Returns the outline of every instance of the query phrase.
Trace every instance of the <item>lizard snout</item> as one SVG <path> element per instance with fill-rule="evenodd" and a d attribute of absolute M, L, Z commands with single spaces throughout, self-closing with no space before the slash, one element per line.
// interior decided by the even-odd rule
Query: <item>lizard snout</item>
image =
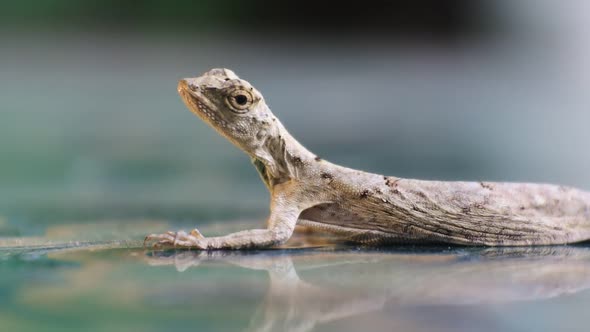
<path fill-rule="evenodd" d="M 182 93 L 184 91 L 188 89 L 188 82 L 184 79 L 180 79 L 178 83 L 177 88 L 178 93 Z"/>
<path fill-rule="evenodd" d="M 198 85 L 196 81 L 195 83 L 195 79 L 187 78 L 183 78 L 185 79 L 181 79 L 178 83 L 177 88 L 178 93 L 188 92 L 193 91 L 198 91 L 200 90 L 199 83 Z"/>

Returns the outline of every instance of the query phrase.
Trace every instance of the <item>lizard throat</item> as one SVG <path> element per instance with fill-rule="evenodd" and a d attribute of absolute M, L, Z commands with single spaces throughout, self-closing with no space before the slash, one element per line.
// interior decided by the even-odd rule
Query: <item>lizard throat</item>
<path fill-rule="evenodd" d="M 259 174 L 262 180 L 266 187 L 270 190 L 272 187 L 272 183 L 274 182 L 269 174 L 268 174 L 266 166 L 261 160 L 256 158 L 252 158 L 252 162 Z"/>
<path fill-rule="evenodd" d="M 266 186 L 270 189 L 276 185 L 292 180 L 297 180 L 305 173 L 305 169 L 314 161 L 315 156 L 313 155 L 303 147 L 277 122 L 277 127 L 278 133 L 267 137 L 258 148 L 254 150 L 250 156 L 254 165 Z"/>

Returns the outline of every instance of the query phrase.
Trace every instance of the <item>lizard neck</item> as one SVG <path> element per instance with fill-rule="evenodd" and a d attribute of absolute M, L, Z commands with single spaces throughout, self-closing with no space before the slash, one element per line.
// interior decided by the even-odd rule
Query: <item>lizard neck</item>
<path fill-rule="evenodd" d="M 308 150 L 295 139 L 277 119 L 276 124 L 268 135 L 264 137 L 260 144 L 251 154 L 251 158 L 267 187 L 272 190 L 275 185 L 283 183 L 287 181 L 300 178 L 304 173 L 305 166 L 310 164 L 315 160 L 316 156 Z"/>

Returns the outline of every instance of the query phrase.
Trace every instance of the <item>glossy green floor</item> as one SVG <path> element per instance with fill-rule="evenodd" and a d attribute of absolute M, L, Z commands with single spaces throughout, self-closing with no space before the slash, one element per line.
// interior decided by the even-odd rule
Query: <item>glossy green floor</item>
<path fill-rule="evenodd" d="M 115 241 L 96 240 L 98 227 L 69 225 L 50 228 L 44 237 L 3 240 L 0 250 L 0 321 L 4 331 L 61 331 L 65 330 L 104 331 L 125 330 L 154 331 L 361 331 L 370 326 L 370 331 L 585 331 L 590 321 L 587 310 L 590 305 L 590 246 L 573 246 L 493 249 L 489 248 L 407 247 L 378 250 L 343 246 L 299 235 L 292 240 L 289 248 L 249 252 L 154 251 L 141 248 L 138 236 L 130 229 L 120 229 Z M 88 234 L 93 234 L 94 241 L 71 241 L 67 238 L 89 239 Z M 207 232 L 224 231 L 221 226 L 205 228 Z M 145 223 L 137 222 L 135 226 L 142 227 Z M 155 228 L 164 226 L 150 223 Z"/>

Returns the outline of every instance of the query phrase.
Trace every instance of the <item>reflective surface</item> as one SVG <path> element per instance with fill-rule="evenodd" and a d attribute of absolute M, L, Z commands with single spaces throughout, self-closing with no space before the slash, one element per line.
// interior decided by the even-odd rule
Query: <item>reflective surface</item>
<path fill-rule="evenodd" d="M 72 242 L 56 239 L 68 235 L 50 229 L 46 238 L 20 239 L 20 247 L 6 241 L 0 252 L 0 318 L 3 330 L 34 331 L 61 330 L 66 327 L 91 331 L 108 331 L 126 329 L 150 331 L 361 331 L 370 327 L 370 331 L 456 331 L 552 331 L 565 328 L 575 331 L 586 331 L 590 318 L 587 314 L 590 300 L 590 246 L 576 246 L 502 249 L 430 247 L 371 249 L 331 244 L 325 239 L 298 235 L 283 249 L 249 252 L 152 251 L 143 249 L 137 240 Z M 80 226 L 72 232 L 93 233 L 92 226 Z"/>

